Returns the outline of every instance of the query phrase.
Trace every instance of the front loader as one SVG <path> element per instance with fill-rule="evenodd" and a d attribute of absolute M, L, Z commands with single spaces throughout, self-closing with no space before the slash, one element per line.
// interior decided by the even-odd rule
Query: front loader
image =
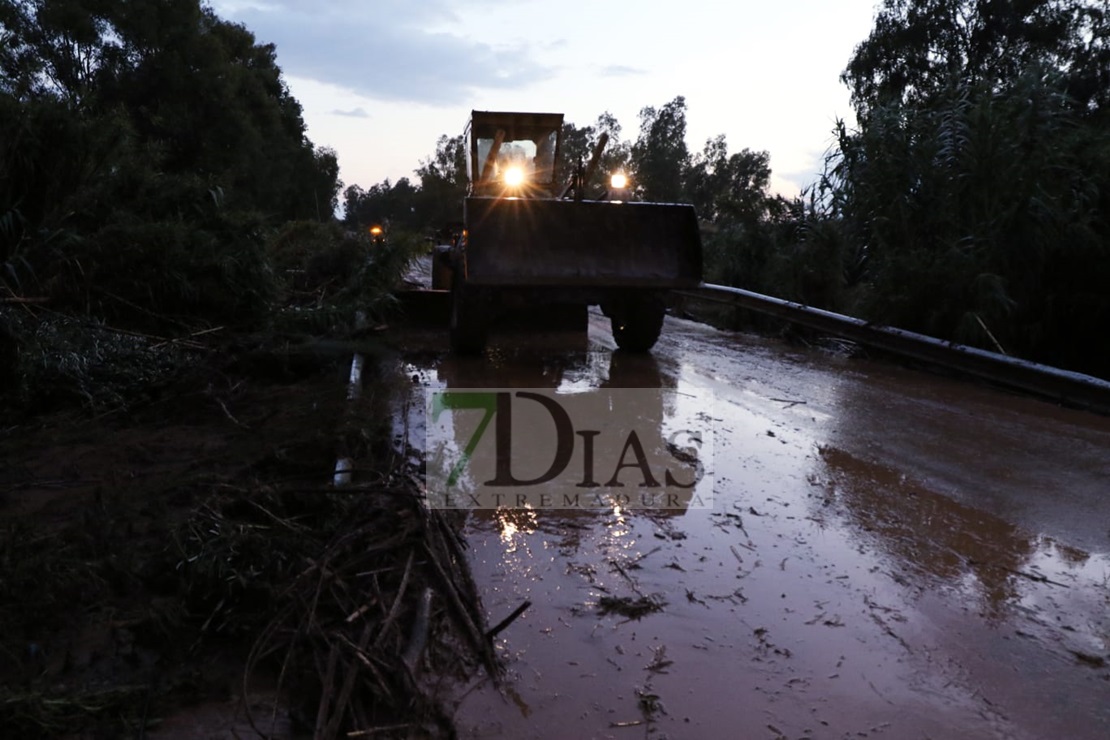
<path fill-rule="evenodd" d="M 435 255 L 436 288 L 451 288 L 451 342 L 454 352 L 479 353 L 485 346 L 488 329 L 502 315 L 540 306 L 584 307 L 597 304 L 610 319 L 615 342 L 625 351 L 647 351 L 656 343 L 664 321 L 664 296 L 669 289 L 696 287 L 702 280 L 701 241 L 693 206 L 629 201 L 626 188 L 614 188 L 592 200 L 586 190 L 606 142 L 603 136 L 586 168 L 579 167 L 570 183 L 561 185 L 555 182 L 563 114 L 474 111 L 467 129 L 469 192 L 465 199 L 463 228 L 452 244 Z"/>

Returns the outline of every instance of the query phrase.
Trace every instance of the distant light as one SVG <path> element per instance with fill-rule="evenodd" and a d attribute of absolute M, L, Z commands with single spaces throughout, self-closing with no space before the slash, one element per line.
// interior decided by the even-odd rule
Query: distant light
<path fill-rule="evenodd" d="M 625 189 L 628 184 L 627 176 L 622 173 L 616 173 L 611 176 L 611 180 L 610 184 L 611 188 L 619 190 Z"/>
<path fill-rule="evenodd" d="M 383 228 L 379 225 L 374 225 L 370 227 L 369 231 L 372 236 L 380 236 L 383 232 Z"/>
<path fill-rule="evenodd" d="M 512 187 L 517 187 L 523 184 L 525 178 L 525 174 L 522 168 L 515 166 L 507 168 L 503 178 L 506 185 Z"/>

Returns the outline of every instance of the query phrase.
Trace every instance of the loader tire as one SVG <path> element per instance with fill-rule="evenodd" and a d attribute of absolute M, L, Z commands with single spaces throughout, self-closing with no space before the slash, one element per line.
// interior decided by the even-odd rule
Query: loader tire
<path fill-rule="evenodd" d="M 483 296 L 477 291 L 455 282 L 452 287 L 452 305 L 450 327 L 450 342 L 452 351 L 457 354 L 480 354 L 485 348 L 488 328 Z"/>
<path fill-rule="evenodd" d="M 662 301 L 657 298 L 644 298 L 626 301 L 610 317 L 613 337 L 618 347 L 622 350 L 630 352 L 647 352 L 653 347 L 660 335 L 664 321 L 665 309 Z"/>

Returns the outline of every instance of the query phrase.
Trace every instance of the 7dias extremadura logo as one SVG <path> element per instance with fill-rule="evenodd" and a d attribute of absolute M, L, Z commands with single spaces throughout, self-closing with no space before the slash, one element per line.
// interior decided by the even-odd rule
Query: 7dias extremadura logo
<path fill-rule="evenodd" d="M 439 389 L 427 391 L 427 492 L 429 505 L 438 508 L 479 509 L 506 507 L 544 509 L 610 509 L 614 507 L 672 510 L 712 507 L 712 434 L 690 399 L 664 389 L 606 389 L 561 394 L 550 389 Z"/>

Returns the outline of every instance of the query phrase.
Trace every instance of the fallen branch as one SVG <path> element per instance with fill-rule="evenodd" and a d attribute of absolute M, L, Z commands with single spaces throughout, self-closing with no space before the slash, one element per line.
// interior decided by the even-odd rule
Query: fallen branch
<path fill-rule="evenodd" d="M 415 737 L 448 735 L 452 721 L 440 701 L 415 679 L 423 664 L 442 669 L 442 661 L 459 661 L 467 672 L 481 667 L 494 681 L 501 670 L 490 640 L 481 632 L 485 623 L 476 588 L 468 577 L 460 539 L 441 514 L 424 508 L 412 486 L 398 476 L 386 476 L 362 496 L 333 498 L 342 513 L 341 524 L 325 538 L 318 539 L 320 531 L 294 520 L 284 527 L 265 522 L 271 531 L 304 547 L 297 560 L 307 566 L 294 568 L 287 586 L 279 592 L 277 614 L 260 636 L 248 661 L 248 672 L 256 669 L 265 656 L 284 653 L 277 690 L 297 697 L 305 684 L 322 689 L 327 697 L 311 696 L 311 707 L 305 707 L 316 740 L 372 735 L 389 727 L 411 727 Z M 280 508 L 268 505 L 263 513 L 271 521 L 281 520 Z M 442 636 L 451 635 L 451 648 L 445 651 Z M 494 629 L 504 629 L 518 613 Z"/>
<path fill-rule="evenodd" d="M 191 341 L 196 337 L 214 333 L 223 330 L 225 326 L 219 326 L 193 332 L 183 337 L 164 340 L 151 346 L 150 349 L 157 349 L 165 346 L 179 343 L 194 348 L 200 348 L 204 346 L 199 343 Z"/>
<path fill-rule="evenodd" d="M 510 615 L 486 632 L 485 636 L 487 640 L 491 641 L 501 632 L 526 611 L 531 605 L 530 600 L 525 600 L 522 604 L 515 609 Z"/>
<path fill-rule="evenodd" d="M 48 303 L 51 299 L 48 297 L 27 297 L 12 296 L 0 298 L 0 303 L 7 304 L 43 304 Z"/>
<path fill-rule="evenodd" d="M 376 649 L 381 643 L 388 631 L 392 626 L 396 618 L 399 613 L 403 598 L 406 593 L 408 584 L 410 580 L 411 570 L 414 557 L 414 551 L 410 549 L 401 582 L 398 588 L 396 597 L 383 623 L 373 646 Z"/>
<path fill-rule="evenodd" d="M 249 426 L 241 422 L 232 415 L 225 404 L 220 398 L 215 398 L 216 401 L 228 419 L 241 428 L 249 430 Z"/>
<path fill-rule="evenodd" d="M 348 707 L 358 674 L 358 662 L 353 662 L 348 666 L 343 685 L 337 698 L 335 704 L 336 709 L 326 727 L 322 737 L 317 740 L 325 740 L 336 736 L 345 711 Z M 373 626 L 369 621 L 364 627 L 359 641 L 358 650 L 360 654 L 365 651 Z M 330 691 L 326 688 L 323 694 L 330 695 Z"/>
<path fill-rule="evenodd" d="M 447 602 L 452 608 L 457 621 L 464 627 L 464 631 L 471 642 L 471 647 L 479 654 L 485 656 L 488 651 L 486 644 L 473 619 L 463 603 L 452 581 L 445 572 L 433 553 L 425 545 L 424 547 L 434 571 L 439 578 L 442 589 L 447 596 Z"/>

